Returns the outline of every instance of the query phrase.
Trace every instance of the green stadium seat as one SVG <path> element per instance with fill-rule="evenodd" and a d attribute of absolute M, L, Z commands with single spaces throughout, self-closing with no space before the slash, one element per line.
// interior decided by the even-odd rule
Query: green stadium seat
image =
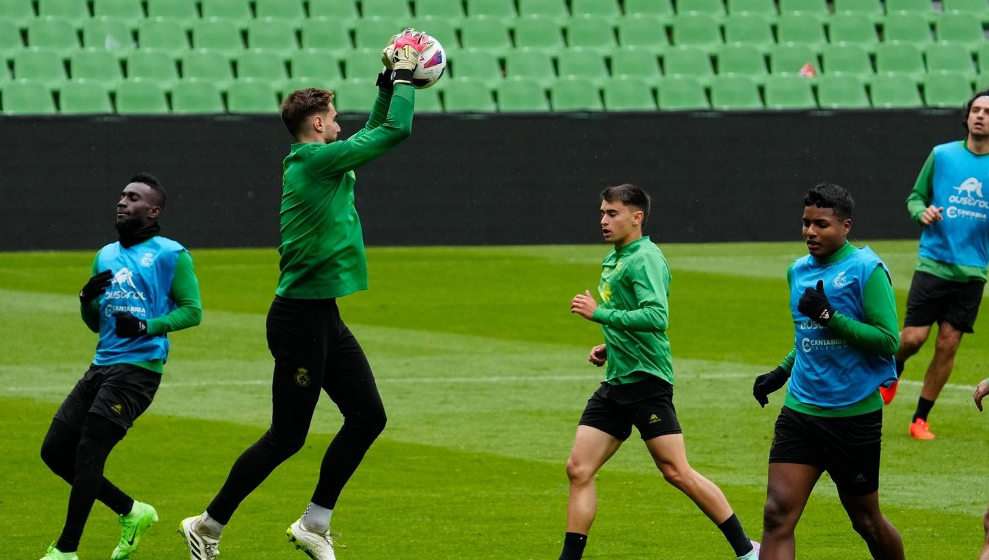
<path fill-rule="evenodd" d="M 417 91 L 415 102 L 415 110 L 416 114 L 429 113 L 443 113 L 440 90 L 435 86 L 431 88 Z"/>
<path fill-rule="evenodd" d="M 357 8 L 357 3 L 353 0 L 308 0 L 308 6 L 309 18 L 325 18 L 340 21 L 352 22 L 360 19 L 360 14 Z"/>
<path fill-rule="evenodd" d="M 413 27 L 418 30 L 423 30 L 441 43 L 447 51 L 454 51 L 459 49 L 459 44 L 457 39 L 460 20 L 447 19 L 430 16 L 416 17 L 412 21 Z"/>
<path fill-rule="evenodd" d="M 6 19 L 0 19 L 0 62 L 3 66 L 0 66 L 0 75 L 5 74 L 6 66 L 6 61 L 12 57 L 13 53 L 22 50 L 24 46 L 20 30 L 14 22 Z"/>
<path fill-rule="evenodd" d="M 312 88 L 328 90 L 334 91 L 344 80 L 340 79 L 336 80 L 328 80 L 317 77 L 311 77 L 301 76 L 303 77 L 292 78 L 277 85 L 277 92 L 280 99 L 292 92 L 301 89 Z"/>
<path fill-rule="evenodd" d="M 571 12 L 573 17 L 588 16 L 596 18 L 600 21 L 607 21 L 614 24 L 621 16 L 618 2 L 614 0 L 571 0 Z"/>
<path fill-rule="evenodd" d="M 557 74 L 562 79 L 583 79 L 589 85 L 599 86 L 605 80 L 609 78 L 608 69 L 604 57 L 599 51 L 576 48 L 572 48 L 557 53 Z"/>
<path fill-rule="evenodd" d="M 13 78 L 17 80 L 26 80 L 37 83 L 43 83 L 52 87 L 66 79 L 65 66 L 60 55 L 55 51 L 40 49 L 26 49 L 13 54 Z"/>
<path fill-rule="evenodd" d="M 354 43 L 356 48 L 375 48 L 380 52 L 390 37 L 398 33 L 412 24 L 411 18 L 372 17 L 363 19 L 354 26 Z"/>
<path fill-rule="evenodd" d="M 251 79 L 268 81 L 270 83 L 279 83 L 289 78 L 288 74 L 285 59 L 273 52 L 260 50 L 248 50 L 234 57 L 234 62 L 237 80 Z"/>
<path fill-rule="evenodd" d="M 156 18 L 167 19 L 185 23 L 199 18 L 199 12 L 196 4 L 196 0 L 147 0 L 147 10 L 148 18 Z"/>
<path fill-rule="evenodd" d="M 663 78 L 658 85 L 657 97 L 659 109 L 676 111 L 683 110 L 709 110 L 710 106 L 705 89 L 704 84 L 696 78 L 688 76 L 674 76 Z"/>
<path fill-rule="evenodd" d="M 211 19 L 192 22 L 191 29 L 192 48 L 197 49 L 207 49 L 226 53 L 231 55 L 245 48 L 239 27 L 232 20 L 220 19 Z"/>
<path fill-rule="evenodd" d="M 813 109 L 817 107 L 812 88 L 812 80 L 800 76 L 788 75 L 774 75 L 766 78 L 764 83 L 765 105 L 767 109 Z"/>
<path fill-rule="evenodd" d="M 265 20 L 253 20 L 248 22 L 246 30 L 247 48 L 252 49 L 260 49 L 279 53 L 285 56 L 294 51 L 299 49 L 294 23 L 286 20 L 267 19 Z"/>
<path fill-rule="evenodd" d="M 910 77 L 917 84 L 926 72 L 921 51 L 913 45 L 902 43 L 886 43 L 878 45 L 876 53 L 876 74 L 898 74 Z"/>
<path fill-rule="evenodd" d="M 172 108 L 172 114 L 215 114 L 224 113 L 225 109 L 220 89 L 213 81 L 200 80 L 178 81 L 173 87 L 171 92 Z"/>
<path fill-rule="evenodd" d="M 728 0 L 727 5 L 727 12 L 730 19 L 740 15 L 756 15 L 761 16 L 771 21 L 775 20 L 778 15 L 776 5 L 774 0 Z"/>
<path fill-rule="evenodd" d="M 40 18 L 56 18 L 70 22 L 74 25 L 81 25 L 82 22 L 91 17 L 88 6 L 88 2 L 76 0 L 38 0 L 38 14 Z"/>
<path fill-rule="evenodd" d="M 925 105 L 931 107 L 962 107 L 973 94 L 971 74 L 965 73 L 940 73 L 926 76 L 922 82 Z"/>
<path fill-rule="evenodd" d="M 113 109 L 110 101 L 109 90 L 105 84 L 86 80 L 71 80 L 60 85 L 58 92 L 60 113 L 65 114 L 113 114 Z"/>
<path fill-rule="evenodd" d="M 833 13 L 837 15 L 841 14 L 855 16 L 860 18 L 867 19 L 874 24 L 880 22 L 883 18 L 885 14 L 884 8 L 882 0 L 832 0 L 833 4 Z"/>
<path fill-rule="evenodd" d="M 989 74 L 989 41 L 979 46 L 976 51 L 976 55 L 979 65 L 980 73 L 985 74 Z"/>
<path fill-rule="evenodd" d="M 781 15 L 777 23 L 777 42 L 781 44 L 792 43 L 809 45 L 819 47 L 827 42 L 821 20 L 810 14 L 796 14 L 781 11 Z"/>
<path fill-rule="evenodd" d="M 712 52 L 723 43 L 719 21 L 712 15 L 700 13 L 689 13 L 682 15 L 678 14 L 672 23 L 672 42 L 674 46 L 682 46 L 702 48 Z"/>
<path fill-rule="evenodd" d="M 506 113 L 546 112 L 550 110 L 546 94 L 543 88 L 531 80 L 523 79 L 507 79 L 495 88 L 495 92 L 499 112 Z"/>
<path fill-rule="evenodd" d="M 656 100 L 650 83 L 644 80 L 630 77 L 610 79 L 601 87 L 605 110 L 610 112 L 621 111 L 653 111 L 657 110 Z"/>
<path fill-rule="evenodd" d="M 141 80 L 146 80 L 162 84 L 169 89 L 173 83 L 179 79 L 177 63 L 172 53 L 162 50 L 152 50 L 148 49 L 127 53 L 125 60 L 126 78 L 130 80 L 136 79 Z"/>
<path fill-rule="evenodd" d="M 747 77 L 736 75 L 718 75 L 712 81 L 710 87 L 712 108 L 716 110 L 759 110 L 764 108 L 757 83 Z"/>
<path fill-rule="evenodd" d="M 603 111 L 604 109 L 598 88 L 588 87 L 586 80 L 561 78 L 551 84 L 549 89 L 552 112 L 593 111 Z"/>
<path fill-rule="evenodd" d="M 201 11 L 201 15 L 204 20 L 214 18 L 231 23 L 238 27 L 242 28 L 247 22 L 253 18 L 249 0 L 199 0 Z"/>
<path fill-rule="evenodd" d="M 280 102 L 276 91 L 270 82 L 254 80 L 238 80 L 230 84 L 227 91 L 227 108 L 229 113 L 240 114 L 278 114 L 280 109 Z"/>
<path fill-rule="evenodd" d="M 669 48 L 669 41 L 662 20 L 654 16 L 643 15 L 639 16 L 624 17 L 617 25 L 618 40 L 622 50 L 634 49 L 639 50 L 645 50 L 655 54 L 661 53 Z"/>
<path fill-rule="evenodd" d="M 56 109 L 50 86 L 46 83 L 27 80 L 17 80 L 2 84 L 2 92 L 0 92 L 0 104 L 2 104 L 2 113 L 6 115 L 39 115 L 56 113 Z"/>
<path fill-rule="evenodd" d="M 617 42 L 615 30 L 611 25 L 603 25 L 601 19 L 595 16 L 576 16 L 568 21 L 565 27 L 567 46 L 588 49 L 593 49 L 603 52 L 610 53 L 617 50 Z"/>
<path fill-rule="evenodd" d="M 916 81 L 907 76 L 897 75 L 880 75 L 872 78 L 870 85 L 871 99 L 873 108 L 911 108 L 922 107 L 924 104 L 919 92 Z"/>
<path fill-rule="evenodd" d="M 705 84 L 709 83 L 714 74 L 710 56 L 704 49 L 685 48 L 672 49 L 663 56 L 663 72 L 666 77 L 681 76 L 690 76 Z"/>
<path fill-rule="evenodd" d="M 883 41 L 888 42 L 905 42 L 920 46 L 933 42 L 933 31 L 929 21 L 912 13 L 904 12 L 888 14 L 883 23 Z"/>
<path fill-rule="evenodd" d="M 455 79 L 443 92 L 444 108 L 447 113 L 476 112 L 496 112 L 496 106 L 492 92 L 484 81 L 475 81 L 467 79 Z"/>
<path fill-rule="evenodd" d="M 218 84 L 222 89 L 234 79 L 231 63 L 225 54 L 216 51 L 196 50 L 182 54 L 180 62 L 182 80 L 195 80 L 212 81 Z"/>
<path fill-rule="evenodd" d="M 723 0 L 677 0 L 676 5 L 678 15 L 683 14 L 706 14 L 714 17 L 720 21 L 725 17 L 725 8 Z"/>
<path fill-rule="evenodd" d="M 304 2 L 300 0 L 255 0 L 255 15 L 256 19 L 284 20 L 295 22 L 299 22 L 307 18 L 304 7 Z"/>
<path fill-rule="evenodd" d="M 350 113 L 359 113 L 368 114 L 373 106 L 377 96 L 377 88 L 374 81 L 363 79 L 358 80 L 346 80 L 340 83 L 333 89 L 334 93 L 334 106 L 339 112 Z"/>
<path fill-rule="evenodd" d="M 562 29 L 555 19 L 538 16 L 518 18 L 514 24 L 514 43 L 516 48 L 542 49 L 551 52 L 557 52 L 565 48 Z"/>
<path fill-rule="evenodd" d="M 944 13 L 957 13 L 973 17 L 984 23 L 989 19 L 989 4 L 983 0 L 942 0 L 942 9 Z"/>
<path fill-rule="evenodd" d="M 341 72 L 339 60 L 334 53 L 315 49 L 303 49 L 290 54 L 288 61 L 292 78 L 313 77 L 318 77 L 327 82 L 334 83 L 342 80 L 343 76 Z"/>
<path fill-rule="evenodd" d="M 465 16 L 464 8 L 460 0 L 415 0 L 414 5 L 415 18 L 428 17 L 433 17 L 437 18 L 457 21 L 459 23 Z"/>
<path fill-rule="evenodd" d="M 30 21 L 27 26 L 27 46 L 33 48 L 41 48 L 58 51 L 64 56 L 80 47 L 77 30 L 68 20 L 51 17 L 45 17 Z"/>
<path fill-rule="evenodd" d="M 466 11 L 469 19 L 467 21 L 480 16 L 496 19 L 504 21 L 513 20 L 518 16 L 513 0 L 467 0 L 466 5 Z"/>
<path fill-rule="evenodd" d="M 110 51 L 99 49 L 87 48 L 72 53 L 69 58 L 69 75 L 72 80 L 84 80 L 106 84 L 108 90 L 123 78 L 120 59 Z"/>
<path fill-rule="evenodd" d="M 412 17 L 412 12 L 408 0 L 361 0 L 361 17 L 365 19 L 378 17 L 385 18 L 404 18 L 408 19 Z"/>
<path fill-rule="evenodd" d="M 639 16 L 643 15 L 648 16 L 655 17 L 665 22 L 672 22 L 674 15 L 674 11 L 670 0 L 624 0 L 624 6 L 626 17 L 631 16 Z"/>
<path fill-rule="evenodd" d="M 20 29 L 26 27 L 27 23 L 36 18 L 32 0 L 0 0 L 0 21 L 8 23 Z"/>
<path fill-rule="evenodd" d="M 551 54 L 543 51 L 526 49 L 517 49 L 506 53 L 505 58 L 505 77 L 511 79 L 529 79 L 542 86 L 546 86 L 556 78 Z"/>
<path fill-rule="evenodd" d="M 978 71 L 974 58 L 967 48 L 961 45 L 949 43 L 939 43 L 927 46 L 924 52 L 927 73 L 943 72 L 964 73 L 972 75 Z"/>
<path fill-rule="evenodd" d="M 933 9 L 933 4 L 931 0 L 885 0 L 887 19 L 892 15 L 909 15 L 921 18 L 929 23 L 935 19 L 935 13 Z"/>
<path fill-rule="evenodd" d="M 82 26 L 82 37 L 84 47 L 118 51 L 123 50 L 132 50 L 135 46 L 134 35 L 130 27 L 122 20 L 114 18 L 94 18 L 84 22 Z"/>
<path fill-rule="evenodd" d="M 659 58 L 653 53 L 644 50 L 628 49 L 621 49 L 613 53 L 611 57 L 611 69 L 613 78 L 627 78 L 638 77 L 655 81 L 661 76 Z"/>
<path fill-rule="evenodd" d="M 725 45 L 716 52 L 717 68 L 717 75 L 741 75 L 749 77 L 759 83 L 763 81 L 768 72 L 764 54 L 757 48 L 751 45 L 739 44 Z"/>
<path fill-rule="evenodd" d="M 456 58 L 451 61 L 452 76 L 458 80 L 465 79 L 484 82 L 491 86 L 503 78 L 499 58 L 494 54 L 487 51 L 469 49 L 458 52 Z"/>
<path fill-rule="evenodd" d="M 815 82 L 817 90 L 818 102 L 819 107 L 823 109 L 840 109 L 869 108 L 871 105 L 866 91 L 865 84 L 861 78 L 850 75 L 840 75 L 834 76 L 824 75 L 817 78 Z"/>
<path fill-rule="evenodd" d="M 810 63 L 813 66 L 815 75 L 820 73 L 820 65 L 815 49 L 807 45 L 797 44 L 785 44 L 772 47 L 769 54 L 771 74 L 799 74 L 806 64 Z"/>
<path fill-rule="evenodd" d="M 519 17 L 535 16 L 553 19 L 560 21 L 567 19 L 570 15 L 567 7 L 566 0 L 517 0 Z"/>
<path fill-rule="evenodd" d="M 182 52 L 189 49 L 189 41 L 186 31 L 177 21 L 162 18 L 138 21 L 137 28 L 137 47 L 143 49 L 157 49 Z"/>
<path fill-rule="evenodd" d="M 829 38 L 829 44 L 853 44 L 862 46 L 871 52 L 874 50 L 879 41 L 875 23 L 862 15 L 854 13 L 844 12 L 832 16 L 828 22 Z"/>
<path fill-rule="evenodd" d="M 344 68 L 344 76 L 347 81 L 364 80 L 376 80 L 377 75 L 382 71 L 383 67 L 380 57 L 380 48 L 353 49 L 343 60 Z"/>
<path fill-rule="evenodd" d="M 824 46 L 821 53 L 822 69 L 825 74 L 850 74 L 864 78 L 870 77 L 874 72 L 868 53 L 858 45 L 849 44 L 837 45 L 832 44 Z"/>
<path fill-rule="evenodd" d="M 940 42 L 948 42 L 959 43 L 967 46 L 974 51 L 985 40 L 982 22 L 968 14 L 958 13 L 943 13 L 935 22 L 936 39 Z"/>
<path fill-rule="evenodd" d="M 311 18 L 301 22 L 301 47 L 308 49 L 316 49 L 335 52 L 341 55 L 353 48 L 348 25 L 343 21 L 321 17 L 315 19 Z M 382 49 L 385 41 L 381 41 Z"/>
<path fill-rule="evenodd" d="M 802 15 L 811 16 L 821 21 L 825 20 L 830 14 L 826 0 L 778 0 L 780 17 L 787 15 Z"/>
<path fill-rule="evenodd" d="M 165 89 L 157 83 L 147 80 L 125 80 L 118 85 L 115 92 L 116 110 L 118 114 L 168 114 L 169 110 Z"/>
<path fill-rule="evenodd" d="M 93 17 L 98 18 L 106 17 L 133 21 L 141 19 L 145 17 L 143 8 L 140 0 L 92 0 L 93 12 Z"/>
<path fill-rule="evenodd" d="M 768 52 L 775 43 L 770 20 L 761 14 L 753 13 L 741 13 L 743 14 L 730 16 L 725 22 L 724 26 L 725 44 L 742 44 L 754 46 L 762 52 Z"/>

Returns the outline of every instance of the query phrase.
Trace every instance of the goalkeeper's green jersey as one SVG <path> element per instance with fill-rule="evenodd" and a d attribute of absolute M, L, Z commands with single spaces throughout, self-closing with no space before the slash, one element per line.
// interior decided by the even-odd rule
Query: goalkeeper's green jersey
<path fill-rule="evenodd" d="M 354 187 L 356 180 L 355 169 L 386 153 L 411 133 L 414 104 L 414 90 L 411 85 L 397 84 L 393 93 L 380 89 L 365 127 L 347 139 L 330 143 L 293 143 L 290 152 L 283 162 L 283 177 L 280 216 L 280 274 L 276 294 L 282 297 L 300 299 L 324 299 L 341 297 L 368 287 L 366 258 L 361 226 L 355 205 Z"/>
<path fill-rule="evenodd" d="M 670 345 L 666 332 L 668 321 L 668 298 L 671 275 L 665 256 L 647 235 L 607 254 L 602 264 L 602 273 L 598 288 L 601 301 L 592 316 L 592 320 L 601 324 L 607 348 L 607 367 L 604 381 L 610 384 L 635 383 L 653 374 L 673 385 L 673 375 Z"/>

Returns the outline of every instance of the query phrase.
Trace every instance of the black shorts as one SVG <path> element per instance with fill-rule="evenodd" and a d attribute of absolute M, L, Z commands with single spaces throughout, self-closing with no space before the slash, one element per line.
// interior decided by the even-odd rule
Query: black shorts
<path fill-rule="evenodd" d="M 672 400 L 673 386 L 656 376 L 650 376 L 642 381 L 621 385 L 602 384 L 589 400 L 578 424 L 589 426 L 605 432 L 624 442 L 631 434 L 632 426 L 636 427 L 644 441 L 663 435 L 682 433 Z"/>
<path fill-rule="evenodd" d="M 985 283 L 978 281 L 961 282 L 949 281 L 922 271 L 915 271 L 908 296 L 904 326 L 909 327 L 929 326 L 936 322 L 947 322 L 963 333 L 972 333 L 982 299 Z"/>
<path fill-rule="evenodd" d="M 810 465 L 828 472 L 841 493 L 863 496 L 878 491 L 882 428 L 882 411 L 847 417 L 822 417 L 804 414 L 784 406 L 777 420 L 769 458 L 769 463 L 790 463 Z"/>
<path fill-rule="evenodd" d="M 105 418 L 127 431 L 138 417 L 149 407 L 160 384 L 162 374 L 129 364 L 118 364 L 106 366 L 99 366 L 94 364 L 77 383 L 56 412 L 54 418 L 76 429 L 81 429 L 88 413 L 96 414 Z"/>

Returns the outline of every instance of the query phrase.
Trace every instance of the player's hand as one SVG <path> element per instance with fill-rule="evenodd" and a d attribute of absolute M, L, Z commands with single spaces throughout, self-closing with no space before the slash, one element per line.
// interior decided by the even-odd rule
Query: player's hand
<path fill-rule="evenodd" d="M 403 31 L 396 39 L 391 51 L 392 69 L 393 67 L 392 78 L 393 83 L 399 83 L 412 84 L 412 74 L 418 65 L 421 53 L 426 46 L 426 34 L 409 28 Z"/>
<path fill-rule="evenodd" d="M 106 292 L 106 289 L 110 286 L 113 275 L 111 270 L 107 269 L 91 277 L 81 290 L 79 294 L 79 298 L 82 304 L 87 304 L 100 295 Z"/>
<path fill-rule="evenodd" d="M 136 317 L 130 313 L 122 313 L 113 314 L 116 321 L 115 331 L 117 336 L 124 338 L 134 338 L 147 335 L 147 322 Z"/>
<path fill-rule="evenodd" d="M 823 284 L 823 280 L 819 280 L 816 286 L 816 289 L 806 288 L 798 303 L 798 310 L 805 315 L 822 326 L 826 326 L 833 317 L 835 313 L 834 309 L 830 304 L 824 292 Z"/>
<path fill-rule="evenodd" d="M 571 303 L 571 313 L 576 313 L 587 319 L 591 319 L 594 312 L 598 305 L 597 303 L 586 289 L 584 294 L 579 294 L 575 295 Z"/>
<path fill-rule="evenodd" d="M 607 355 L 607 347 L 604 343 L 593 347 L 589 354 L 589 361 L 596 366 L 601 367 L 606 363 Z"/>
<path fill-rule="evenodd" d="M 381 53 L 381 59 L 383 64 L 388 71 L 393 70 L 393 61 L 392 59 L 395 43 L 401 34 L 396 34 L 390 38 Z"/>
<path fill-rule="evenodd" d="M 930 204 L 924 211 L 920 218 L 920 223 L 926 226 L 943 220 L 943 207 L 937 207 Z"/>
<path fill-rule="evenodd" d="M 786 383 L 789 378 L 790 374 L 780 367 L 778 367 L 771 371 L 757 376 L 753 385 L 753 395 L 762 408 L 769 402 L 768 395 L 778 390 Z"/>
<path fill-rule="evenodd" d="M 979 411 L 982 412 L 983 410 L 982 400 L 989 392 L 989 379 L 986 379 L 981 382 L 977 386 L 973 395 L 974 401 Z"/>

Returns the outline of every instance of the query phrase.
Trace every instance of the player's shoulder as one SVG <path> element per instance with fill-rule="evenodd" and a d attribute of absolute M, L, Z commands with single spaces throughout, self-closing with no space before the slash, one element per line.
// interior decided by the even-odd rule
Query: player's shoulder
<path fill-rule="evenodd" d="M 165 237 L 161 236 L 157 236 L 153 239 L 155 239 L 161 249 L 174 252 L 183 252 L 187 250 L 181 243 L 172 239 Z"/>

